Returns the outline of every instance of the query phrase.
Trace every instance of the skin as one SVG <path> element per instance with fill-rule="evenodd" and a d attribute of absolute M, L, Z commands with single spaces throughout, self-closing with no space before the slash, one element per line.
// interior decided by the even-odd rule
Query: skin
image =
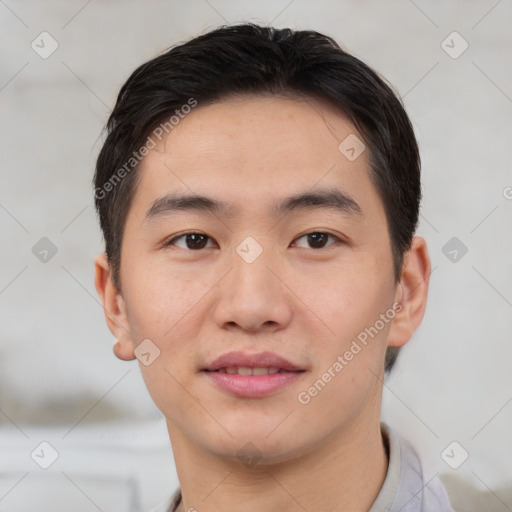
<path fill-rule="evenodd" d="M 425 241 L 417 236 L 405 256 L 399 283 L 394 280 L 391 246 L 383 204 L 369 176 L 368 150 L 351 162 L 337 149 L 342 140 L 358 131 L 343 113 L 318 100 L 286 97 L 245 96 L 194 108 L 140 164 L 140 181 L 127 217 L 122 247 L 120 291 L 113 285 L 106 256 L 102 254 L 95 259 L 96 287 L 104 306 L 108 326 L 118 340 L 113 351 L 121 360 L 135 359 L 134 349 L 145 339 L 150 339 L 161 352 L 150 366 L 139 364 L 149 392 L 166 419 L 183 496 L 180 510 L 215 511 L 282 511 L 369 510 L 383 483 L 388 463 L 379 423 L 386 347 L 405 345 L 423 318 L 427 298 L 430 264 Z M 274 351 L 305 370 L 296 381 L 268 397 L 237 398 L 214 386 L 201 369 L 218 356 L 234 349 L 250 352 Z M 360 214 L 317 208 L 274 216 L 268 208 L 282 198 L 321 187 L 334 187 L 353 198 L 362 210 Z M 228 203 L 239 211 L 233 218 L 211 213 L 181 211 L 148 220 L 144 217 L 155 200 L 170 192 L 199 193 Z M 326 372 L 360 334 L 396 303 L 402 304 L 399 313 L 305 406 L 296 398 Z M 264 252 L 252 263 L 245 262 L 235 250 L 248 235 L 257 240 Z M 167 246 L 162 243 L 189 231 L 197 231 L 210 237 L 204 248 L 196 249 L 182 238 Z M 249 441 L 259 459 L 255 466 L 245 466 L 236 453 Z M 318 249 L 305 234 L 325 232 L 340 238 L 325 238 Z"/>

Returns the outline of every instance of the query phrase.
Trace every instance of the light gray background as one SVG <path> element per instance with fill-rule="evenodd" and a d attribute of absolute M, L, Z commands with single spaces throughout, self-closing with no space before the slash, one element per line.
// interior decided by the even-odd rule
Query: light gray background
<path fill-rule="evenodd" d="M 1 40 L 0 104 L 2 109 L 0 215 L 2 230 L 0 286 L 1 326 L 0 365 L 0 511 L 92 510 L 117 511 L 149 510 L 170 495 L 178 485 L 164 422 L 147 394 L 136 362 L 122 363 L 112 355 L 113 338 L 106 327 L 93 284 L 93 257 L 104 248 L 93 207 L 92 173 L 101 142 L 100 134 L 118 91 L 134 68 L 171 46 L 223 23 L 253 21 L 325 32 L 386 77 L 399 92 L 412 119 L 422 151 L 424 196 L 419 233 L 428 241 L 433 268 L 427 316 L 410 344 L 404 349 L 384 391 L 383 419 L 414 443 L 429 474 L 440 473 L 458 511 L 512 511 L 511 375 L 512 277 L 511 267 L 512 179 L 511 171 L 512 111 L 512 1 L 505 0 L 441 2 L 413 1 L 228 1 L 216 0 L 123 2 L 119 1 L 28 1 L 0 0 Z M 43 440 L 49 442 L 60 455 L 50 469 L 42 470 L 30 456 Z M 46 30 L 60 46 L 47 60 L 40 57 L 30 46 Z M 59 250 L 47 263 L 38 260 L 31 249 L 42 237 L 48 237 Z M 443 252 L 444 245 L 455 236 L 467 247 L 467 253 L 454 263 Z M 452 469 L 440 455 L 453 440 L 460 444 L 450 453 L 455 461 L 465 448 L 470 457 L 457 469 Z M 452 55 L 465 44 L 451 33 L 457 31 L 470 47 L 456 59 L 447 54 L 441 44 L 452 46 Z"/>

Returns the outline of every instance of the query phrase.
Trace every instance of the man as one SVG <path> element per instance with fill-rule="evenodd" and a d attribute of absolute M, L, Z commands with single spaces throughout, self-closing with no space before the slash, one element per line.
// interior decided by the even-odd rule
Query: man
<path fill-rule="evenodd" d="M 397 97 L 377 74 L 322 33 L 246 25 L 221 27 L 174 48 L 138 68 L 122 87 L 107 126 L 109 132 L 97 162 L 94 191 L 107 251 L 96 258 L 96 288 L 103 302 L 108 326 L 117 339 L 114 352 L 123 361 L 138 358 L 147 389 L 166 420 L 181 486 L 167 510 L 187 511 L 452 511 L 441 482 L 424 476 L 415 449 L 380 420 L 383 379 L 392 367 L 400 347 L 407 343 L 424 316 L 431 267 L 424 239 L 415 236 L 421 192 L 419 151 L 409 119 Z"/>

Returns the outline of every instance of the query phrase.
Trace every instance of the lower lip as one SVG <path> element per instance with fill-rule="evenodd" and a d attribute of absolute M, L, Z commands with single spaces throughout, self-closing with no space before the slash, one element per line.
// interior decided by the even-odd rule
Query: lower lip
<path fill-rule="evenodd" d="M 253 398 L 266 396 L 279 390 L 290 384 L 300 378 L 303 372 L 286 372 L 264 375 L 257 375 L 247 376 L 235 374 L 230 374 L 218 372 L 211 372 L 205 371 L 206 375 L 218 386 L 222 389 L 238 397 L 248 397 Z"/>

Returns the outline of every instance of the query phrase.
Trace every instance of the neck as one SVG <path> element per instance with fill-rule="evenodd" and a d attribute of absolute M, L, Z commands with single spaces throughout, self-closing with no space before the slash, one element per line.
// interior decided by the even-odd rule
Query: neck
<path fill-rule="evenodd" d="M 214 512 L 230 510 L 243 510 L 247 512 L 278 510 L 284 512 L 303 510 L 310 512 L 330 510 L 349 510 L 368 511 L 375 500 L 384 482 L 388 463 L 386 450 L 380 429 L 380 421 L 378 417 L 372 422 L 362 422 L 335 433 L 320 446 L 290 461 L 272 465 L 259 465 L 249 469 L 240 464 L 221 459 L 197 446 L 168 422 L 169 431 L 183 498 L 177 512 L 196 510 L 202 512 Z"/>

